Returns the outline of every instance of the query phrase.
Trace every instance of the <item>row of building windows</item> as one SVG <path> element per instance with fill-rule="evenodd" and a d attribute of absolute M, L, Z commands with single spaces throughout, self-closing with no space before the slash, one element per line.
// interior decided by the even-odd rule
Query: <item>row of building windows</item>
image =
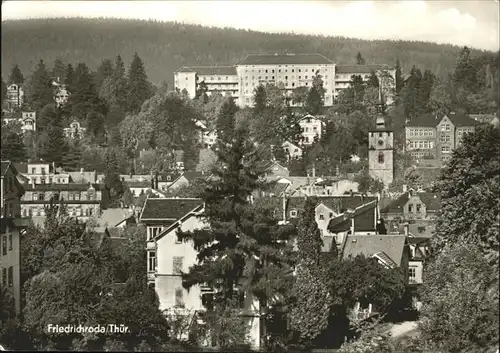
<path fill-rule="evenodd" d="M 2 255 L 7 255 L 7 251 L 11 251 L 13 248 L 13 241 L 12 234 L 8 234 L 8 237 L 7 235 L 3 235 L 2 238 Z"/>
<path fill-rule="evenodd" d="M 73 201 L 88 200 L 86 201 L 95 200 L 96 193 L 86 193 L 74 192 L 70 192 L 66 195 L 68 195 L 68 200 Z M 49 193 L 41 192 L 36 192 L 32 193 L 32 200 L 35 201 L 41 201 L 50 200 L 54 196 L 57 200 L 60 196 L 56 193 L 48 192 Z M 28 201 L 28 198 L 23 199 Z"/>
<path fill-rule="evenodd" d="M 258 69 L 260 70 L 252 69 L 248 69 L 243 71 L 246 73 L 252 73 L 256 72 L 261 73 L 275 73 L 275 69 Z M 321 72 L 321 68 L 317 68 L 317 69 L 312 68 L 311 67 L 310 72 L 315 72 L 319 73 Z M 298 67 L 297 72 L 302 72 L 302 69 L 304 72 L 308 72 L 307 68 L 304 69 L 299 68 Z M 282 69 L 278 69 L 277 72 L 279 73 L 283 72 L 282 71 Z M 285 69 L 283 70 L 286 74 L 288 71 L 288 69 Z M 291 72 L 294 73 L 295 71 L 295 69 L 291 69 Z"/>
<path fill-rule="evenodd" d="M 422 206 L 422 204 L 418 203 L 416 204 L 409 204 L 408 207 L 408 212 L 411 213 L 421 213 L 423 209 Z"/>
<path fill-rule="evenodd" d="M 7 269 L 8 268 L 2 268 L 2 281 L 3 287 L 12 287 L 13 285 L 13 266 L 11 266 Z"/>
<path fill-rule="evenodd" d="M 416 140 L 418 141 L 409 141 L 408 145 L 408 149 L 410 150 L 417 149 L 431 149 L 435 148 L 435 142 L 426 140 L 420 141 Z"/>
<path fill-rule="evenodd" d="M 48 178 L 42 177 L 34 178 L 36 177 L 30 178 L 30 182 L 34 182 L 36 184 L 45 184 L 60 183 L 65 184 L 69 182 L 69 179 L 67 178 L 56 178 L 49 176 Z"/>
<path fill-rule="evenodd" d="M 93 208 L 71 208 L 67 211 L 70 216 L 77 216 L 79 217 L 84 216 L 89 217 L 87 216 L 91 216 L 95 213 Z M 36 208 L 23 208 L 22 212 L 22 216 L 25 217 L 41 216 L 45 216 L 45 209 L 38 207 Z"/>
<path fill-rule="evenodd" d="M 430 136 L 434 136 L 434 129 L 430 128 L 412 128 L 408 129 L 408 137 L 417 137 Z"/>

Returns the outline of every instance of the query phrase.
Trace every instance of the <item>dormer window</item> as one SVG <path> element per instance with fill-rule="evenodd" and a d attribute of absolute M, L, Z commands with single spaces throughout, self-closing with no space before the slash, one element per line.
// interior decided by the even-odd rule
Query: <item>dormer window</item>
<path fill-rule="evenodd" d="M 319 215 L 319 220 L 324 220 L 324 215 L 322 214 Z"/>
<path fill-rule="evenodd" d="M 421 204 L 417 204 L 416 207 L 416 212 L 419 213 L 421 212 Z"/>
<path fill-rule="evenodd" d="M 291 210 L 290 213 L 290 218 L 297 218 L 297 210 Z"/>

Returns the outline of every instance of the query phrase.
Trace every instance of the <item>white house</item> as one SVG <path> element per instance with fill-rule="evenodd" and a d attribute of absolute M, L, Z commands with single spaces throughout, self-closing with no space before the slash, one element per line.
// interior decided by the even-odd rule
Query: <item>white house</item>
<path fill-rule="evenodd" d="M 194 248 L 192 242 L 182 242 L 176 234 L 179 229 L 186 231 L 204 228 L 209 225 L 200 217 L 204 211 L 204 205 L 200 199 L 185 199 L 173 198 L 171 199 L 163 199 L 161 203 L 165 211 L 171 210 L 171 212 L 163 213 L 166 218 L 177 219 L 168 226 L 148 239 L 147 245 L 148 257 L 148 283 L 153 284 L 160 300 L 160 310 L 165 310 L 170 314 L 176 316 L 185 316 L 188 321 L 199 318 L 198 314 L 206 310 L 213 296 L 213 291 L 206 286 L 193 286 L 189 291 L 183 288 L 181 274 L 189 271 L 189 268 L 197 263 L 197 252 Z M 254 299 L 250 293 L 244 293 L 242 300 L 242 315 L 248 319 L 252 347 L 256 349 L 260 348 L 260 319 L 259 314 L 260 310 L 258 300 Z M 183 210 L 189 210 L 180 218 L 179 208 L 182 204 Z"/>

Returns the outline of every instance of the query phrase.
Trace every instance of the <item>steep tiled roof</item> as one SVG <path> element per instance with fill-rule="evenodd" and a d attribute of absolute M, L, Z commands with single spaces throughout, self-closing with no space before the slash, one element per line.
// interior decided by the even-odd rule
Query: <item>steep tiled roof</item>
<path fill-rule="evenodd" d="M 473 119 L 481 123 L 492 123 L 492 122 L 497 116 L 494 114 L 470 114 L 469 116 Z"/>
<path fill-rule="evenodd" d="M 191 171 L 187 171 L 182 174 L 182 176 L 183 176 L 190 182 L 196 181 L 197 179 L 201 179 L 205 180 L 209 178 L 210 176 L 210 174 L 201 172 Z"/>
<path fill-rule="evenodd" d="M 427 127 L 436 127 L 440 121 L 442 119 L 433 114 L 424 114 L 419 116 L 418 116 L 411 119 L 406 125 L 406 126 Z"/>
<path fill-rule="evenodd" d="M 343 250 L 343 258 L 345 259 L 351 256 L 354 257 L 363 253 L 366 256 L 371 256 L 383 252 L 400 267 L 406 241 L 406 237 L 403 235 L 349 235 L 346 238 Z"/>
<path fill-rule="evenodd" d="M 374 211 L 378 203 L 371 200 L 355 209 L 354 218 L 354 227 L 355 231 L 375 231 L 375 213 Z M 351 220 L 347 218 L 345 214 L 343 214 L 331 219 L 328 225 L 328 230 L 333 233 L 344 232 L 349 230 L 351 226 Z"/>
<path fill-rule="evenodd" d="M 28 164 L 26 163 L 14 163 L 14 165 L 18 173 L 25 174 L 28 172 Z"/>
<path fill-rule="evenodd" d="M 96 228 L 106 228 L 106 227 L 110 228 L 114 227 L 123 221 L 132 217 L 134 214 L 133 210 L 129 209 L 115 208 L 109 208 L 104 210 L 100 216 L 96 220 Z"/>
<path fill-rule="evenodd" d="M 328 59 L 320 54 L 250 54 L 244 59 L 237 64 L 240 65 L 306 65 L 314 65 L 333 64 L 333 62 Z"/>
<path fill-rule="evenodd" d="M 345 74 L 349 73 L 356 74 L 368 74 L 372 72 L 370 71 L 385 70 L 393 70 L 393 68 L 386 65 L 380 64 L 373 64 L 371 65 L 336 65 L 336 70 L 335 68 L 336 73 L 340 73 Z"/>
<path fill-rule="evenodd" d="M 11 163 L 10 161 L 1 161 L 0 167 L 1 171 L 1 175 L 4 176 L 7 171 Z"/>
<path fill-rule="evenodd" d="M 148 198 L 144 204 L 142 212 L 140 216 L 140 220 L 152 219 L 157 220 L 176 220 L 180 218 L 197 207 L 202 206 L 203 203 L 201 199 L 187 198 Z"/>
<path fill-rule="evenodd" d="M 438 194 L 427 192 L 418 192 L 414 194 L 417 195 L 426 206 L 427 211 L 438 211 L 440 204 L 440 198 Z M 396 213 L 403 212 L 403 208 L 410 198 L 410 191 L 409 191 L 402 194 L 402 195 L 385 207 L 381 209 L 381 213 Z"/>
<path fill-rule="evenodd" d="M 475 126 L 480 125 L 480 123 L 469 116 L 461 113 L 450 112 L 447 116 L 452 122 L 455 126 Z"/>
<path fill-rule="evenodd" d="M 34 188 L 32 184 L 26 184 L 23 186 L 26 191 L 84 191 L 88 190 L 91 186 L 97 190 L 104 190 L 104 184 L 86 184 L 88 183 L 82 184 L 71 183 L 67 184 L 36 184 Z"/>
<path fill-rule="evenodd" d="M 97 176 L 96 171 L 85 171 L 81 172 L 63 172 L 69 174 L 73 182 L 84 181 L 82 182 L 89 183 L 96 183 L 97 179 Z"/>

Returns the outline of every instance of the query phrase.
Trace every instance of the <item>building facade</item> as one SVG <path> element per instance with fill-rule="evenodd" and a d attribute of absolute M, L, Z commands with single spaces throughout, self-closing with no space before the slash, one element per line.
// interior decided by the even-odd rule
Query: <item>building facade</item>
<path fill-rule="evenodd" d="M 86 127 L 81 127 L 81 125 L 78 121 L 74 120 L 70 125 L 68 128 L 64 128 L 64 132 L 66 137 L 69 138 L 74 139 L 76 138 L 81 139 L 83 138 L 86 131 Z"/>
<path fill-rule="evenodd" d="M 321 116 L 315 117 L 309 114 L 308 114 L 300 119 L 298 123 L 302 130 L 302 139 L 303 137 L 302 144 L 305 145 L 312 145 L 315 139 L 321 139 L 323 129 L 325 125 L 324 121 L 323 121 Z"/>
<path fill-rule="evenodd" d="M 406 124 L 405 131 L 405 145 L 406 149 L 415 160 L 423 160 L 438 161 L 441 165 L 450 159 L 452 151 L 461 143 L 465 134 L 474 132 L 477 126 L 481 123 L 464 114 L 460 113 L 451 112 L 441 117 L 430 114 L 423 115 L 411 120 Z"/>
<path fill-rule="evenodd" d="M 7 85 L 6 103 L 7 101 L 8 108 L 9 110 L 13 110 L 19 108 L 23 105 L 24 99 L 24 91 L 22 86 L 17 84 L 12 84 L 8 86 Z"/>
<path fill-rule="evenodd" d="M 376 122 L 376 130 L 369 130 L 369 154 L 368 158 L 369 166 L 369 172 L 370 176 L 383 182 L 386 188 L 393 182 L 394 176 L 394 136 L 393 131 L 385 127 L 385 121 L 383 117 L 379 116 Z"/>
<path fill-rule="evenodd" d="M 21 111 L 20 116 L 15 117 L 18 113 L 13 114 L 9 114 L 3 117 L 3 121 L 7 124 L 11 123 L 12 122 L 17 122 L 21 125 L 21 129 L 23 132 L 30 131 L 36 131 L 36 112 L 22 112 Z"/>
<path fill-rule="evenodd" d="M 102 195 L 104 188 L 103 184 L 80 184 L 71 183 L 67 184 L 37 184 L 39 185 L 28 184 L 24 185 L 25 189 L 25 193 L 21 199 L 21 209 L 22 217 L 37 217 L 42 220 L 46 215 L 46 207 L 53 203 L 57 205 L 62 203 L 66 208 L 67 212 L 70 217 L 76 218 L 80 221 L 86 221 L 91 217 L 95 215 L 99 215 L 101 211 Z"/>
<path fill-rule="evenodd" d="M 197 88 L 201 82 L 205 82 L 208 89 L 208 94 L 215 92 L 230 94 L 235 98 L 235 102 L 241 107 L 253 105 L 254 89 L 260 85 L 272 84 L 282 89 L 290 97 L 295 89 L 301 87 L 310 88 L 317 73 L 321 76 L 325 91 L 324 106 L 333 106 L 335 98 L 341 90 L 347 88 L 352 75 L 358 75 L 367 80 L 372 70 L 377 74 L 387 103 L 391 104 L 393 100 L 395 84 L 395 70 L 385 65 L 338 65 L 320 54 L 251 54 L 234 66 L 190 67 L 184 67 L 174 73 L 174 87 L 180 91 L 185 90 L 191 98 L 195 97 Z"/>

